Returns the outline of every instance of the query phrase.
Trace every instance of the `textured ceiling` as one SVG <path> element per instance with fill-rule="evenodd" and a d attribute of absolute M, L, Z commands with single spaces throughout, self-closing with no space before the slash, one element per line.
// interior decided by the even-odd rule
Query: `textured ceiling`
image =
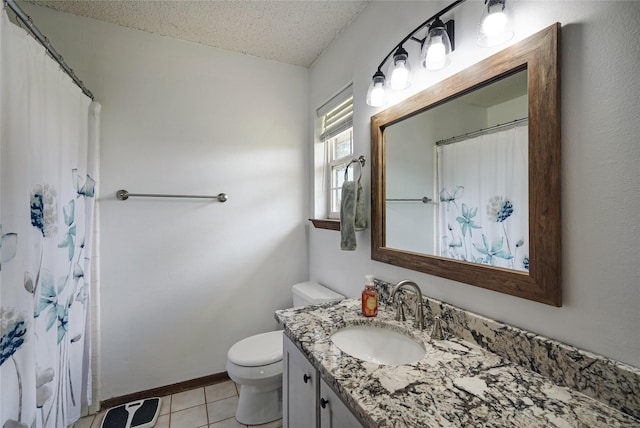
<path fill-rule="evenodd" d="M 205 1 L 183 0 L 48 0 L 28 0 L 32 3 L 49 7 L 56 10 L 175 38 L 204 44 L 231 51 L 243 53 L 284 63 L 309 67 L 337 36 L 364 8 L 369 1 L 346 0 L 211 0 Z"/>

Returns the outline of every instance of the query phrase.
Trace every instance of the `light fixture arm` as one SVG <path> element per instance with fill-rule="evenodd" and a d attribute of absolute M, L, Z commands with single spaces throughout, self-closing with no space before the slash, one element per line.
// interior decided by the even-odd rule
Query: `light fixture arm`
<path fill-rule="evenodd" d="M 439 19 L 441 15 L 443 15 L 466 1 L 467 0 L 457 0 L 452 3 L 441 10 L 425 21 L 416 28 L 411 32 L 396 45 L 393 48 L 384 58 L 377 68 L 378 72 L 381 72 L 383 67 L 386 62 L 403 44 L 409 40 L 416 41 L 422 45 L 425 41 L 426 37 L 422 39 L 414 37 L 417 32 L 427 27 L 435 21 Z"/>

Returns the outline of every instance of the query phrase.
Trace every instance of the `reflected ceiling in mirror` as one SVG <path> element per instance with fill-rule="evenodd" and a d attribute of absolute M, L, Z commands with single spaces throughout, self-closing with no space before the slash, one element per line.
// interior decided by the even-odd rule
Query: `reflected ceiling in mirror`
<path fill-rule="evenodd" d="M 559 23 L 540 32 L 372 117 L 372 259 L 557 306 L 561 305 L 560 237 L 560 196 L 559 47 Z"/>

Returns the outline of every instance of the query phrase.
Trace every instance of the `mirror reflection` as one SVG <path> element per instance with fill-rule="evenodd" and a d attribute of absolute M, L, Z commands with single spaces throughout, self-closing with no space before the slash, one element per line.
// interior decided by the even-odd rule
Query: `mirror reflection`
<path fill-rule="evenodd" d="M 524 69 L 390 125 L 385 130 L 385 247 L 394 249 L 522 271 L 529 271 L 528 117 L 527 70 Z"/>

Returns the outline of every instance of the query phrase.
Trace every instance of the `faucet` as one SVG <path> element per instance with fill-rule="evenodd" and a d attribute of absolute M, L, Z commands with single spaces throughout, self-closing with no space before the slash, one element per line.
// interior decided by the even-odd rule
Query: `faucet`
<path fill-rule="evenodd" d="M 396 310 L 397 312 L 396 319 L 405 321 L 404 315 L 404 311 L 402 307 L 402 302 L 396 302 L 395 296 L 398 291 L 405 285 L 409 285 L 413 287 L 417 295 L 415 314 L 416 318 L 415 327 L 423 331 L 424 327 L 423 302 L 422 295 L 421 291 L 419 287 L 415 282 L 408 280 L 403 280 L 394 286 L 391 292 L 391 298 L 392 304 L 396 304 Z"/>

